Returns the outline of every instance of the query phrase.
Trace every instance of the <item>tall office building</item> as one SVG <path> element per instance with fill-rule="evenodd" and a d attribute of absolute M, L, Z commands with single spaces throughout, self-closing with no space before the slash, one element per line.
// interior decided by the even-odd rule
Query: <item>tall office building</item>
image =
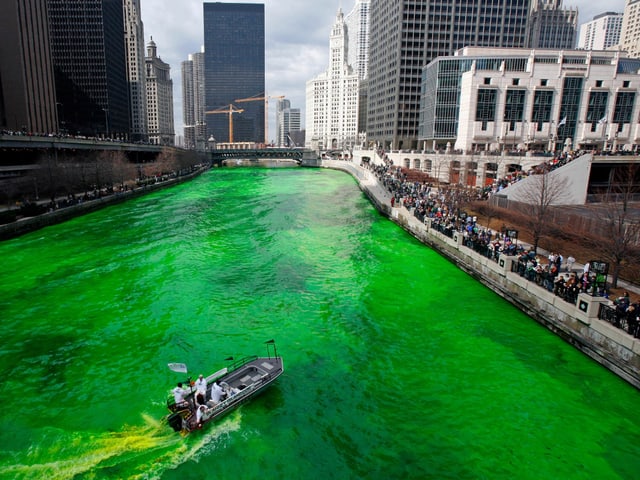
<path fill-rule="evenodd" d="M 352 10 L 343 17 L 347 28 L 347 62 L 354 70 L 361 81 L 367 77 L 367 73 L 369 42 L 369 10 L 371 0 L 356 0 L 355 4 Z"/>
<path fill-rule="evenodd" d="M 188 60 L 182 62 L 182 85 L 183 113 L 185 148 L 203 150 L 206 144 L 205 102 L 204 65 L 204 51 L 188 55 Z"/>
<path fill-rule="evenodd" d="M 58 131 L 58 116 L 49 43 L 46 0 L 3 0 L 0 4 L 0 128 L 14 131 L 41 132 L 45 133 Z"/>
<path fill-rule="evenodd" d="M 207 138 L 213 136 L 217 142 L 227 142 L 230 137 L 229 126 L 229 114 L 233 130 L 233 138 L 235 142 L 263 142 L 265 137 L 265 37 L 264 4 L 220 3 L 204 3 L 205 85 L 206 112 L 219 111 L 224 113 L 206 113 Z M 263 100 L 249 101 L 236 105 L 237 100 L 253 97 Z M 244 111 L 241 113 L 229 113 L 231 104 Z"/>
<path fill-rule="evenodd" d="M 533 0 L 532 3 L 529 23 L 528 44 L 529 48 L 572 49 L 575 47 L 578 18 L 578 13 L 577 9 L 573 8 L 566 9 L 562 8 L 562 0 Z"/>
<path fill-rule="evenodd" d="M 393 2 L 382 0 L 371 0 L 369 45 L 367 135 L 370 142 L 392 149 L 416 149 L 417 145 L 421 90 L 422 67 L 438 56 L 446 56 L 467 45 L 506 47 L 523 47 L 527 40 L 527 21 L 529 13 L 529 0 L 400 0 Z M 448 109 L 442 114 L 451 115 L 454 109 Z"/>
<path fill-rule="evenodd" d="M 276 139 L 277 146 L 284 147 L 291 147 L 296 146 L 293 137 L 298 135 L 296 132 L 300 132 L 301 125 L 300 108 L 292 108 L 289 99 L 280 99 L 277 104 L 276 121 Z"/>
<path fill-rule="evenodd" d="M 128 81 L 129 85 L 131 124 L 131 141 L 146 141 L 148 128 L 147 121 L 147 114 L 145 64 L 144 27 L 141 19 L 140 0 L 124 0 L 124 36 L 126 51 Z"/>
<path fill-rule="evenodd" d="M 623 13 L 606 12 L 593 17 L 592 20 L 581 25 L 579 32 L 577 48 L 587 50 L 604 50 L 619 44 L 623 20 Z"/>
<path fill-rule="evenodd" d="M 623 22 L 621 34 L 620 45 L 620 49 L 627 51 L 629 56 L 635 58 L 640 58 L 640 0 L 627 0 L 623 16 Z"/>
<path fill-rule="evenodd" d="M 52 61 L 54 67 L 56 95 L 61 119 L 70 133 L 91 136 L 101 136 L 128 139 L 130 131 L 130 103 L 125 46 L 123 38 L 124 26 L 123 0 L 86 0 L 73 2 L 66 0 L 47 0 Z"/>
<path fill-rule="evenodd" d="M 157 47 L 152 38 L 147 46 L 147 55 L 145 59 L 146 73 L 146 89 L 149 139 L 151 143 L 159 145 L 174 145 L 175 139 L 173 112 L 173 82 L 170 76 L 170 65 L 164 62 L 157 54 Z"/>
<path fill-rule="evenodd" d="M 358 75 L 347 62 L 347 29 L 341 9 L 339 9 L 330 36 L 330 56 L 328 69 L 313 79 L 308 81 L 306 85 L 306 126 L 307 134 L 306 145 L 314 150 L 335 149 L 344 149 L 357 144 L 357 123 L 358 115 L 359 83 Z"/>

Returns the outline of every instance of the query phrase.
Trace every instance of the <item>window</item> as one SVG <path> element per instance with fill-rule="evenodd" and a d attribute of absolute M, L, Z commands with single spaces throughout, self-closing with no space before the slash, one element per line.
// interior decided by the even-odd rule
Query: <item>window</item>
<path fill-rule="evenodd" d="M 541 79 L 540 82 L 540 86 L 547 86 L 548 84 L 548 80 L 546 79 Z"/>
<path fill-rule="evenodd" d="M 518 86 L 519 84 L 519 80 L 521 79 L 517 78 L 513 78 L 515 79 L 512 79 L 512 85 L 514 86 Z"/>
<path fill-rule="evenodd" d="M 476 121 L 486 122 L 491 121 L 495 121 L 496 99 L 497 97 L 496 90 L 490 89 L 479 89 L 478 92 L 476 112 Z"/>
<path fill-rule="evenodd" d="M 603 81 L 601 80 L 596 80 L 596 86 L 597 88 L 601 88 L 603 84 Z"/>
<path fill-rule="evenodd" d="M 490 85 L 491 83 L 491 78 L 487 77 L 485 77 L 484 80 L 484 85 Z"/>

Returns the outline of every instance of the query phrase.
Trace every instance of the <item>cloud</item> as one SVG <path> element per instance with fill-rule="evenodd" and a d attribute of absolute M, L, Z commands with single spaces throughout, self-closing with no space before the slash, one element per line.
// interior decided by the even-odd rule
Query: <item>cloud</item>
<path fill-rule="evenodd" d="M 238 3 L 265 3 L 266 88 L 269 95 L 284 95 L 291 100 L 292 107 L 301 109 L 302 124 L 304 124 L 306 82 L 327 69 L 329 58 L 329 34 L 339 7 L 346 15 L 353 7 L 356 0 L 265 0 L 239 0 Z M 152 37 L 158 48 L 158 55 L 171 66 L 171 74 L 174 84 L 174 112 L 176 135 L 183 136 L 182 107 L 181 62 L 187 59 L 189 54 L 199 52 L 203 43 L 203 0 L 140 0 L 145 32 L 145 43 Z M 625 0 L 610 0 L 605 7 L 591 0 L 564 0 L 564 8 L 579 8 L 579 24 L 589 21 L 595 16 L 606 11 L 623 12 Z M 275 131 L 275 108 L 269 108 L 270 121 L 269 132 Z"/>

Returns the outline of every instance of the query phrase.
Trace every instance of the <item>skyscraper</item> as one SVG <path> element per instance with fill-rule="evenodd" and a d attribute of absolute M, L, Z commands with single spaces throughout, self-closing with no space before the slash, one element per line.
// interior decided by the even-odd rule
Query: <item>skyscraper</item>
<path fill-rule="evenodd" d="M 204 52 L 199 52 L 189 55 L 188 60 L 182 62 L 182 81 L 183 115 L 184 128 L 185 148 L 190 149 L 204 149 L 206 140 L 205 108 L 204 67 Z"/>
<path fill-rule="evenodd" d="M 66 0 L 47 0 L 51 54 L 54 67 L 56 93 L 60 112 L 64 111 L 64 121 L 70 133 L 94 136 L 129 138 L 130 128 L 130 99 L 127 78 L 127 57 L 125 53 L 123 0 L 87 0 L 70 2 Z"/>
<path fill-rule="evenodd" d="M 369 10 L 371 0 L 356 0 L 354 7 L 349 13 L 345 15 L 344 20 L 347 27 L 347 62 L 355 71 L 361 81 L 367 77 L 367 71 L 369 44 Z"/>
<path fill-rule="evenodd" d="M 562 8 L 562 0 L 533 0 L 532 3 L 529 23 L 528 48 L 573 49 L 575 46 L 578 16 L 578 11 L 574 8 L 566 9 Z"/>
<path fill-rule="evenodd" d="M 144 30 L 141 18 L 140 0 L 124 0 L 124 36 L 126 51 L 127 71 L 129 86 L 131 122 L 131 133 L 130 137 L 132 141 L 147 140 L 147 114 L 145 64 Z"/>
<path fill-rule="evenodd" d="M 357 140 L 358 101 L 359 97 L 359 82 L 358 75 L 347 62 L 347 29 L 341 9 L 339 9 L 330 36 L 330 56 L 328 69 L 313 79 L 308 81 L 306 87 L 306 124 L 307 134 L 306 145 L 314 150 L 333 149 L 343 149 L 356 144 Z"/>
<path fill-rule="evenodd" d="M 266 96 L 265 87 L 265 37 L 264 4 L 220 3 L 204 3 L 205 85 L 206 111 L 227 109 L 239 99 Z M 242 102 L 243 113 L 230 113 L 206 114 L 207 138 L 212 136 L 219 142 L 226 142 L 230 137 L 228 116 L 232 115 L 233 136 L 234 141 L 263 142 L 265 134 L 265 101 Z"/>
<path fill-rule="evenodd" d="M 606 12 L 601 14 L 594 16 L 592 20 L 581 25 L 578 39 L 577 48 L 588 50 L 604 50 L 619 44 L 623 20 L 623 13 Z"/>
<path fill-rule="evenodd" d="M 289 100 L 285 99 L 280 99 L 277 104 L 276 121 L 276 140 L 277 146 L 284 147 L 293 146 L 292 133 L 300 131 L 300 108 L 291 108 L 291 104 Z"/>
<path fill-rule="evenodd" d="M 395 149 L 417 149 L 418 126 L 421 94 L 422 67 L 438 56 L 446 56 L 467 45 L 506 47 L 520 47 L 526 44 L 527 23 L 530 0 L 400 0 L 393 2 L 383 0 L 371 0 L 370 17 L 369 76 L 367 129 L 368 139 L 381 145 Z"/>
<path fill-rule="evenodd" d="M 630 57 L 636 58 L 640 58 L 640 0 L 627 0 L 625 7 L 623 18 L 623 22 L 620 41 L 620 48 L 627 51 Z"/>
<path fill-rule="evenodd" d="M 147 46 L 147 55 L 145 59 L 146 73 L 146 89 L 149 142 L 160 145 L 174 145 L 175 139 L 173 112 L 173 82 L 170 76 L 170 66 L 157 56 L 157 47 L 152 38 Z"/>
<path fill-rule="evenodd" d="M 39 132 L 50 133 L 58 130 L 58 116 L 49 43 L 46 0 L 3 0 L 0 4 L 0 67 L 0 128 L 16 131 Z"/>

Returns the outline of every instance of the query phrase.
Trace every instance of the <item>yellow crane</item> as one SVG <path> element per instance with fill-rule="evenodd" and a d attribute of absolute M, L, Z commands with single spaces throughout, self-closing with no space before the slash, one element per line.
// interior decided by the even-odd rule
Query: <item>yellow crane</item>
<path fill-rule="evenodd" d="M 215 114 L 224 113 L 229 115 L 229 142 L 230 144 L 234 142 L 233 135 L 233 113 L 243 113 L 244 109 L 235 108 L 233 104 L 229 104 L 228 106 L 221 108 L 213 110 L 205 111 L 205 114 Z"/>
<path fill-rule="evenodd" d="M 284 99 L 286 96 L 273 96 L 266 95 L 262 96 L 257 96 L 234 100 L 238 103 L 256 101 L 265 101 L 265 120 L 264 124 L 265 136 L 265 145 L 269 144 L 268 135 L 268 103 L 269 99 Z"/>

